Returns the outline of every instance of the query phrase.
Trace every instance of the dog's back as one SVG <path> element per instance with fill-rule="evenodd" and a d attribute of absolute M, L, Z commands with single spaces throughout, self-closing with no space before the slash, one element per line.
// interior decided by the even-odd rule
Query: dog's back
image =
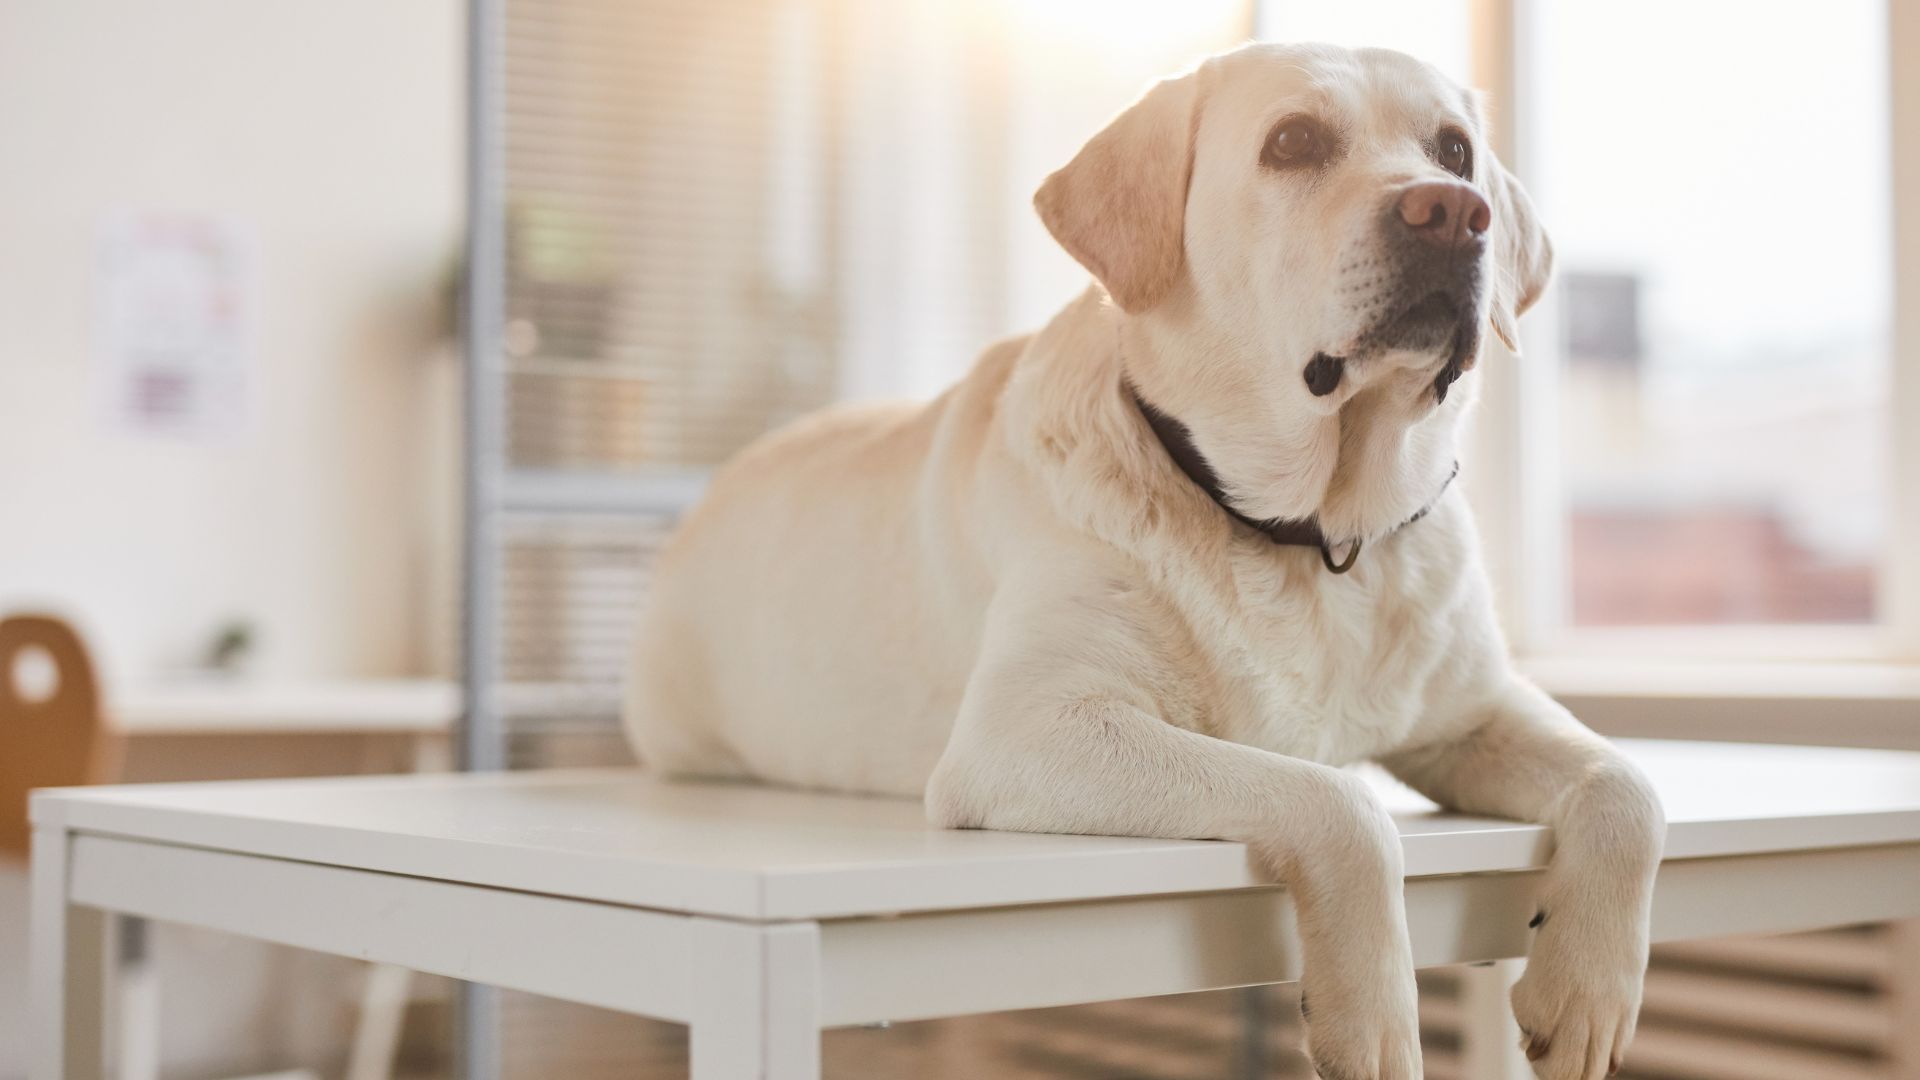
<path fill-rule="evenodd" d="M 747 776 L 804 786 L 918 796 L 945 745 L 965 682 L 991 581 L 976 554 L 976 518 L 969 511 L 975 467 L 998 394 L 1024 342 L 1011 341 L 990 349 L 967 379 L 931 404 L 839 407 L 807 417 L 756 442 L 724 468 L 660 557 L 638 635 L 626 720 L 636 750 L 647 765 L 672 775 Z"/>

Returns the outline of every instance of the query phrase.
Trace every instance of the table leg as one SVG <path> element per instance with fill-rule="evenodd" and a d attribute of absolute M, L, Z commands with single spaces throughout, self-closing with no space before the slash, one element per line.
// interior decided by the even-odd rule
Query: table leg
<path fill-rule="evenodd" d="M 347 1080 L 392 1080 L 394 1062 L 402 1036 L 412 974 L 408 969 L 386 964 L 372 964 L 366 972 L 366 984 L 362 992 L 355 1034 L 346 1072 Z"/>
<path fill-rule="evenodd" d="M 452 740 L 447 733 L 422 733 L 414 735 L 410 742 L 409 751 L 411 771 L 419 773 L 440 773 L 454 771 L 456 764 L 454 760 Z"/>
<path fill-rule="evenodd" d="M 33 836 L 30 929 L 31 1026 L 30 1073 L 32 1080 L 101 1080 L 105 1072 L 105 1033 L 104 1002 L 110 921 L 104 912 L 67 903 L 69 835 L 63 827 L 44 825 L 37 827 Z"/>
<path fill-rule="evenodd" d="M 160 977 L 152 955 L 152 928 L 146 919 L 130 916 L 111 916 L 110 925 L 118 928 L 113 937 L 119 948 L 109 964 L 112 1008 L 113 1049 L 117 1051 L 117 1080 L 157 1080 L 160 1075 Z"/>
<path fill-rule="evenodd" d="M 690 1028 L 691 1080 L 820 1080 L 819 941 L 817 924 L 796 923 L 765 926 L 692 918 L 695 1006 Z"/>
<path fill-rule="evenodd" d="M 1463 1017 L 1462 1032 L 1462 1075 L 1478 1080 L 1532 1080 L 1533 1070 L 1520 1047 L 1520 1034 L 1508 999 L 1512 987 L 1524 971 L 1525 961 L 1519 958 L 1461 967 L 1459 989 Z"/>

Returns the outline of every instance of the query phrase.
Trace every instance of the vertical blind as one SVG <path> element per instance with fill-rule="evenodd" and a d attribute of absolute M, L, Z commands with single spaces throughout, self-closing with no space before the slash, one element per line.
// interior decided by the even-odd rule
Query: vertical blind
<path fill-rule="evenodd" d="M 506 105 L 508 452 L 512 464 L 526 467 L 609 469 L 715 465 L 770 426 L 828 402 L 834 386 L 831 263 L 824 258 L 834 186 L 823 67 L 813 37 L 774 0 L 645 0 L 514 0 L 507 4 Z"/>
<path fill-rule="evenodd" d="M 644 0 L 507 0 L 504 79 L 506 452 L 510 471 L 638 484 L 661 472 L 707 470 L 771 427 L 829 402 L 835 390 L 831 207 L 836 189 L 829 79 L 816 29 L 786 0 Z M 505 523 L 497 570 L 502 582 L 501 689 L 510 763 L 525 766 L 623 759 L 616 727 L 630 628 L 644 600 L 648 568 L 675 521 L 671 505 L 646 514 L 574 511 L 552 505 Z"/>

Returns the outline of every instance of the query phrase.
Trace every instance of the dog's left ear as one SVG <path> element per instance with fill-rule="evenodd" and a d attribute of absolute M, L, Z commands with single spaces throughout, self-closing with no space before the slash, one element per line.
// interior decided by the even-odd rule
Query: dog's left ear
<path fill-rule="evenodd" d="M 1553 255 L 1551 244 L 1524 189 L 1498 160 L 1490 160 L 1492 174 L 1488 185 L 1493 214 L 1495 273 L 1490 319 L 1493 330 L 1510 351 L 1518 352 L 1517 319 L 1541 297 L 1551 277 Z"/>
<path fill-rule="evenodd" d="M 1196 72 L 1158 82 L 1144 96 L 1091 138 L 1069 164 L 1047 177 L 1033 199 L 1040 218 L 1058 242 L 1102 284 L 1119 308 L 1134 314 L 1156 305 L 1185 273 L 1184 214 L 1191 172 L 1200 75 Z"/>

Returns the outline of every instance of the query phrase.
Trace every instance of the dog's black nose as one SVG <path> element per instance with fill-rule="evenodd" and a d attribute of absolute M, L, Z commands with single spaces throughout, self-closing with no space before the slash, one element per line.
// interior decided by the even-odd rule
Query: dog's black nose
<path fill-rule="evenodd" d="M 1455 250 L 1481 243 L 1491 223 L 1491 208 L 1479 192 L 1469 185 L 1458 181 L 1421 181 L 1410 185 L 1401 192 L 1397 202 L 1398 217 L 1409 232 L 1423 242 L 1444 250 Z"/>

